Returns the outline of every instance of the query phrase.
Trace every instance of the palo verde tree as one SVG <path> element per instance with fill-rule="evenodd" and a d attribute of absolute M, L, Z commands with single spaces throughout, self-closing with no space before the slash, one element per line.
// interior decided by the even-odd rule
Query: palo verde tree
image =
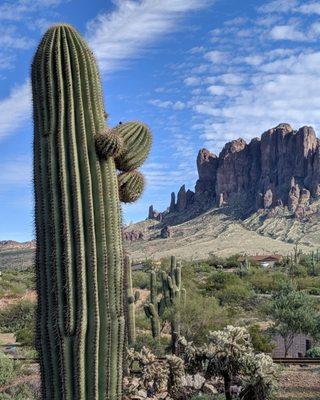
<path fill-rule="evenodd" d="M 49 400 L 120 400 L 122 396 L 122 369 L 125 338 L 125 330 L 123 282 L 123 258 L 120 201 L 129 202 L 135 201 L 141 194 L 144 184 L 143 176 L 137 169 L 147 157 L 151 143 L 151 134 L 146 126 L 137 122 L 123 123 L 112 129 L 106 127 L 102 90 L 97 66 L 92 52 L 76 30 L 70 26 L 61 24 L 51 27 L 44 36 L 35 54 L 32 66 L 32 80 L 34 119 L 34 170 L 36 238 L 37 242 L 36 267 L 38 300 L 36 345 L 39 353 L 42 384 L 42 398 Z"/>
<path fill-rule="evenodd" d="M 313 334 L 317 332 L 317 328 L 319 324 L 319 317 L 316 304 L 313 298 L 304 292 L 298 291 L 289 283 L 282 283 L 279 289 L 272 297 L 269 309 L 269 315 L 273 321 L 273 325 L 271 329 L 272 333 L 279 335 L 283 338 L 284 342 L 285 352 L 284 356 L 287 357 L 292 346 L 295 335 L 300 333 Z"/>

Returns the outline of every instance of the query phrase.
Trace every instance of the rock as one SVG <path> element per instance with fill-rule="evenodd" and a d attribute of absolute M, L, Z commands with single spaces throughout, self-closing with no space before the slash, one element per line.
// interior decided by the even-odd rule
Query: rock
<path fill-rule="evenodd" d="M 212 385 L 206 382 L 203 386 L 202 388 L 202 392 L 205 394 L 212 395 L 218 394 L 218 390 Z"/>
<path fill-rule="evenodd" d="M 175 194 L 173 191 L 171 194 L 171 200 L 169 208 L 169 212 L 175 212 L 176 208 L 175 199 Z"/>
<path fill-rule="evenodd" d="M 153 205 L 152 205 L 149 207 L 148 218 L 149 219 L 157 220 L 161 222 L 163 218 L 163 214 L 160 212 L 159 212 L 153 208 Z"/>
<path fill-rule="evenodd" d="M 172 228 L 169 226 L 168 225 L 164 226 L 161 230 L 161 233 L 160 234 L 161 238 L 165 238 L 164 239 L 172 237 Z"/>
<path fill-rule="evenodd" d="M 304 205 L 309 204 L 309 203 L 311 196 L 310 191 L 305 188 L 304 187 L 301 191 L 300 195 L 300 199 L 299 200 L 300 204 Z"/>
<path fill-rule="evenodd" d="M 219 204 L 218 205 L 220 209 L 224 204 L 224 198 L 223 193 L 220 193 L 219 200 Z"/>
<path fill-rule="evenodd" d="M 130 231 L 124 231 L 123 234 L 123 239 L 126 241 L 133 242 L 139 240 L 144 240 L 145 238 L 145 234 L 142 232 L 137 230 L 134 230 Z"/>
<path fill-rule="evenodd" d="M 193 203 L 189 206 L 187 201 L 187 209 L 193 207 L 202 211 L 203 209 L 224 204 L 239 204 L 239 199 L 248 213 L 256 211 L 261 208 L 267 209 L 278 206 L 288 206 L 293 212 L 299 204 L 308 204 L 312 199 L 320 196 L 320 141 L 316 136 L 314 130 L 310 127 L 305 126 L 296 131 L 288 124 L 284 123 L 263 133 L 260 138 L 254 138 L 248 144 L 241 138 L 230 142 L 225 145 L 218 157 L 206 149 L 201 149 L 198 154 L 197 163 L 199 178 L 196 184 L 195 194 Z M 184 206 L 180 204 L 180 210 Z"/>
<path fill-rule="evenodd" d="M 271 207 L 273 203 L 273 193 L 271 189 L 268 189 L 265 194 L 264 197 L 264 208 L 266 209 Z"/>
<path fill-rule="evenodd" d="M 294 214 L 299 205 L 299 216 L 311 204 L 313 199 L 320 197 L 320 141 L 311 127 L 305 126 L 296 131 L 288 123 L 283 123 L 265 132 L 259 137 L 254 138 L 248 143 L 240 138 L 225 144 L 222 150 L 218 156 L 204 148 L 199 151 L 197 158 L 198 179 L 195 186 L 195 192 L 186 189 L 184 184 L 180 189 L 176 197 L 175 192 L 171 193 L 171 200 L 168 214 L 179 212 L 183 216 L 186 210 L 191 212 L 185 215 L 198 215 L 211 207 L 234 206 L 248 215 L 262 209 L 271 211 L 275 207 L 288 207 Z M 157 219 L 162 217 L 166 220 L 166 212 L 159 216 L 155 214 L 155 210 L 149 209 L 149 216 Z"/>
<path fill-rule="evenodd" d="M 180 189 L 178 193 L 177 198 L 176 210 L 179 212 L 183 211 L 186 209 L 187 203 L 187 198 L 186 194 L 185 185 L 183 185 Z"/>

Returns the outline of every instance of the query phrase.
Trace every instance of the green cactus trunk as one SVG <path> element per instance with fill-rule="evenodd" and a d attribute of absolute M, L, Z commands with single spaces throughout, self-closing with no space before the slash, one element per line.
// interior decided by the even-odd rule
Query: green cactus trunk
<path fill-rule="evenodd" d="M 151 329 L 153 338 L 160 342 L 161 326 L 160 317 L 159 313 L 160 307 L 160 303 L 157 297 L 158 293 L 157 292 L 157 276 L 156 271 L 152 270 L 150 273 L 150 302 L 144 306 L 146 316 L 150 319 L 151 325 Z"/>
<path fill-rule="evenodd" d="M 136 332 L 135 311 L 135 304 L 139 299 L 140 295 L 139 291 L 134 292 L 132 285 L 132 267 L 130 258 L 126 255 L 124 260 L 125 282 L 125 301 L 126 321 L 126 325 L 128 346 L 131 347 L 135 345 L 136 339 Z"/>
<path fill-rule="evenodd" d="M 185 305 L 186 299 L 186 292 L 184 288 L 182 288 L 181 267 L 180 263 L 176 263 L 176 259 L 173 255 L 171 258 L 170 274 L 166 274 L 163 270 L 162 275 L 162 287 L 163 297 L 167 308 L 171 309 L 171 345 L 172 353 L 178 355 L 178 341 L 181 334 L 180 330 L 181 311 L 181 307 Z"/>
<path fill-rule="evenodd" d="M 122 372 L 125 322 L 123 303 L 123 256 L 121 230 L 121 214 L 115 158 L 119 156 L 121 150 L 127 155 L 130 151 L 121 149 L 125 141 L 118 132 L 116 136 L 105 130 L 105 116 L 100 79 L 92 52 L 76 31 L 68 25 L 58 25 L 49 29 L 41 42 L 35 55 L 32 67 L 32 79 L 34 114 L 34 169 L 36 237 L 37 241 L 36 264 L 38 301 L 36 338 L 40 361 L 42 384 L 42 398 L 50 400 L 120 400 L 122 396 Z M 110 144 L 102 159 L 98 154 L 102 146 L 97 137 Z M 145 148 L 143 154 L 150 150 Z"/>

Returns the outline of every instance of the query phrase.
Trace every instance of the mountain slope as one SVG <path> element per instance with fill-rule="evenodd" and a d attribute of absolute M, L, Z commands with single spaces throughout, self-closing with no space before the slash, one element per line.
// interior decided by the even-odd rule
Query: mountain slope
<path fill-rule="evenodd" d="M 134 260 L 143 260 L 147 258 L 158 259 L 173 255 L 189 260 L 206 258 L 212 254 L 225 257 L 238 253 L 245 254 L 266 254 L 273 253 L 288 254 L 292 252 L 296 242 L 305 253 L 320 247 L 320 235 L 315 233 L 320 231 L 318 223 L 307 228 L 314 233 L 308 233 L 308 236 L 304 236 L 301 226 L 296 227 L 297 221 L 283 218 L 280 230 L 278 217 L 270 217 L 266 223 L 259 221 L 261 215 L 253 214 L 250 219 L 242 221 L 227 214 L 227 210 L 214 208 L 190 220 L 170 226 L 170 238 L 161 238 L 161 230 L 166 227 L 165 223 L 150 219 L 130 226 L 125 229 L 126 234 L 135 232 L 137 238 L 142 235 L 143 239 L 133 240 L 127 240 L 125 245 L 127 250 Z M 282 239 L 286 235 L 286 241 Z"/>

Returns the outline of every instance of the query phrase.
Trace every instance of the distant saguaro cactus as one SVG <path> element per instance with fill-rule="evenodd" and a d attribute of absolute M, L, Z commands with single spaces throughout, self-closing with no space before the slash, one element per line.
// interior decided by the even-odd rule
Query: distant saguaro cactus
<path fill-rule="evenodd" d="M 143 176 L 135 170 L 143 163 L 150 149 L 151 133 L 145 125 L 136 122 L 123 124 L 113 129 L 105 127 L 105 113 L 100 80 L 93 54 L 76 30 L 67 25 L 57 25 L 49 29 L 44 36 L 35 54 L 32 66 L 32 79 L 34 118 L 34 169 L 36 237 L 37 243 L 36 261 L 37 289 L 38 297 L 36 342 L 40 360 L 43 400 L 120 400 L 122 396 L 122 371 L 125 324 L 123 298 L 123 254 L 122 245 L 120 200 L 135 201 L 143 191 Z M 118 176 L 115 168 L 123 172 Z"/>
<path fill-rule="evenodd" d="M 153 338 L 159 341 L 160 339 L 161 328 L 161 324 L 160 317 L 164 310 L 163 303 L 162 299 L 158 300 L 157 274 L 155 270 L 150 271 L 150 301 L 144 305 L 145 315 L 150 319 L 151 323 L 151 329 Z"/>
<path fill-rule="evenodd" d="M 126 255 L 124 260 L 125 282 L 125 300 L 126 320 L 127 334 L 128 344 L 130 348 L 135 344 L 136 338 L 136 332 L 135 311 L 135 303 L 139 300 L 140 296 L 140 291 L 133 291 L 132 282 L 132 267 L 130 258 Z"/>
<path fill-rule="evenodd" d="M 181 306 L 185 304 L 186 300 L 186 290 L 182 287 L 181 270 L 181 264 L 176 262 L 175 256 L 171 257 L 170 273 L 168 274 L 162 270 L 162 289 L 164 301 L 167 308 L 171 309 L 171 332 L 172 342 L 171 347 L 174 354 L 178 354 L 178 340 L 180 336 L 180 317 Z"/>

